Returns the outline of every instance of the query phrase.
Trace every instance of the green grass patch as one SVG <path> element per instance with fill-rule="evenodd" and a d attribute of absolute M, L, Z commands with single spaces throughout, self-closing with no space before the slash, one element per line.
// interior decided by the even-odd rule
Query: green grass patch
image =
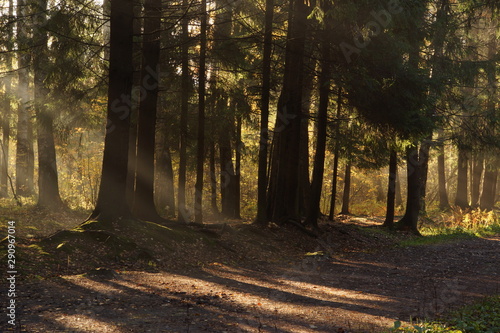
<path fill-rule="evenodd" d="M 451 333 L 496 333 L 500 332 L 500 296 L 487 297 L 481 301 L 464 307 L 450 313 L 441 320 L 432 322 L 421 322 L 408 326 L 403 326 L 400 321 L 394 323 L 394 328 L 388 332 L 428 333 L 440 333 L 444 332 Z"/>

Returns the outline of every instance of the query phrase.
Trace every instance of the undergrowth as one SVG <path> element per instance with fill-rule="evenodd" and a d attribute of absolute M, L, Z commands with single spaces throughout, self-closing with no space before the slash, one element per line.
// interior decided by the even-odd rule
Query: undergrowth
<path fill-rule="evenodd" d="M 468 305 L 458 310 L 451 312 L 441 320 L 437 321 L 421 321 L 409 326 L 404 326 L 400 321 L 394 322 L 394 328 L 388 332 L 426 333 L 440 333 L 444 332 L 451 333 L 496 333 L 500 332 L 500 296 L 493 296 L 471 305 Z"/>
<path fill-rule="evenodd" d="M 493 211 L 487 211 L 479 209 L 466 209 L 454 208 L 449 212 L 432 214 L 433 218 L 427 217 L 423 219 L 420 228 L 420 232 L 424 237 L 417 237 L 400 241 L 400 246 L 410 246 L 434 244 L 463 239 L 479 237 L 485 237 L 500 234 L 500 221 L 497 214 Z"/>

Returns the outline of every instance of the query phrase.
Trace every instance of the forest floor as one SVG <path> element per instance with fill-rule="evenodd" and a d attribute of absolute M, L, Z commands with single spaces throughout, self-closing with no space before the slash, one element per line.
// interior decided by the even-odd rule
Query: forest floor
<path fill-rule="evenodd" d="M 18 280 L 16 284 L 16 331 L 7 323 L 4 315 L 0 322 L 1 332 L 228 332 L 387 332 L 396 320 L 408 322 L 413 318 L 435 318 L 454 308 L 482 297 L 500 293 L 500 237 L 459 239 L 441 244 L 402 247 L 397 245 L 401 240 L 411 238 L 408 234 L 382 232 L 378 227 L 380 220 L 367 218 L 346 218 L 341 221 L 322 223 L 323 234 L 315 240 L 294 228 L 271 227 L 263 230 L 241 222 L 229 222 L 211 227 L 158 228 L 151 223 L 152 233 L 138 225 L 125 226 L 118 233 L 131 236 L 127 240 L 96 230 L 94 224 L 79 234 L 64 232 L 39 240 L 64 226 L 69 229 L 80 224 L 83 216 L 63 213 L 55 216 L 36 212 L 6 214 L 0 210 L 2 220 L 15 220 L 18 234 Z M 0 294 L 7 294 L 4 283 Z"/>

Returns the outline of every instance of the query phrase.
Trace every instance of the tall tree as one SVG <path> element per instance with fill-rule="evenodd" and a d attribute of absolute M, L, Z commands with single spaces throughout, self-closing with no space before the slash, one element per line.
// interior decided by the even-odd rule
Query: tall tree
<path fill-rule="evenodd" d="M 335 123 L 334 127 L 335 139 L 333 169 L 332 184 L 330 204 L 329 219 L 332 220 L 334 219 L 334 215 L 337 192 L 338 169 L 340 150 L 340 119 L 342 107 L 342 87 L 338 87 L 337 102 L 337 110 Z"/>
<path fill-rule="evenodd" d="M 309 193 L 309 198 L 308 211 L 306 223 L 316 229 L 318 229 L 318 219 L 320 211 L 320 204 L 324 172 L 324 166 L 327 135 L 327 128 L 328 112 L 331 81 L 330 83 L 331 73 L 331 66 L 329 29 L 325 26 L 323 29 L 321 39 L 322 48 L 321 61 L 321 73 L 319 77 L 319 103 L 317 117 L 317 127 L 316 146 L 311 187 Z M 323 11 L 328 12 L 329 8 L 325 3 Z"/>
<path fill-rule="evenodd" d="M 188 215 L 186 209 L 186 177 L 187 155 L 188 121 L 187 122 L 190 92 L 189 54 L 189 46 L 188 42 L 189 36 L 189 19 L 187 13 L 190 5 L 188 0 L 183 0 L 182 4 L 185 13 L 181 20 L 182 28 L 181 61 L 181 96 L 180 125 L 179 148 L 179 158 L 177 207 L 178 209 L 177 217 L 179 222 L 188 222 Z"/>
<path fill-rule="evenodd" d="M 395 206 L 396 193 L 397 169 L 398 165 L 397 164 L 397 154 L 396 150 L 392 149 L 390 153 L 389 170 L 388 188 L 387 195 L 386 217 L 383 226 L 390 228 L 394 228 Z"/>
<path fill-rule="evenodd" d="M 110 18 L 110 51 L 108 97 L 107 106 L 107 121 L 101 179 L 96 206 L 89 219 L 96 219 L 104 223 L 109 224 L 117 221 L 121 218 L 128 218 L 132 216 L 126 200 L 126 187 L 131 106 L 128 102 L 130 100 L 133 78 L 133 32 L 134 2 L 130 0 L 123 0 L 119 2 L 111 1 Z"/>
<path fill-rule="evenodd" d="M 281 224 L 289 221 L 300 221 L 301 217 L 300 207 L 304 206 L 300 203 L 299 180 L 300 173 L 299 162 L 300 133 L 302 113 L 302 91 L 305 37 L 307 29 L 307 23 L 308 7 L 304 0 L 290 0 L 287 39 L 285 54 L 285 65 L 282 88 L 278 103 L 277 118 L 274 133 L 274 147 L 271 157 L 272 161 L 268 199 L 268 213 L 271 220 Z"/>
<path fill-rule="evenodd" d="M 12 82 L 13 76 L 11 72 L 13 68 L 12 59 L 14 32 L 12 21 L 14 21 L 14 5 L 13 0 L 9 0 L 8 16 L 9 24 L 7 32 L 7 38 L 5 60 L 7 73 L 5 80 L 5 98 L 3 102 L 3 112 L 1 120 L 2 138 L 3 139 L 0 146 L 1 151 L 0 152 L 1 159 L 0 164 L 0 197 L 8 197 L 9 160 L 11 127 L 12 101 L 11 103 L 12 95 Z"/>
<path fill-rule="evenodd" d="M 36 115 L 37 125 L 38 161 L 38 186 L 39 190 L 38 205 L 40 207 L 52 209 L 62 208 L 64 206 L 59 194 L 59 186 L 57 168 L 53 126 L 54 116 L 53 112 L 47 107 L 49 90 L 46 84 L 48 74 L 46 67 L 48 63 L 47 46 L 48 48 L 48 37 L 46 28 L 47 18 L 47 0 L 38 0 L 35 4 L 34 8 L 35 16 L 37 19 L 33 26 L 33 39 L 35 46 L 33 56 L 34 78 L 34 102 Z"/>
<path fill-rule="evenodd" d="M 258 170 L 258 190 L 256 223 L 260 225 L 267 225 L 268 220 L 267 211 L 267 193 L 268 177 L 267 173 L 268 163 L 267 164 L 268 156 L 269 126 L 269 113 L 271 73 L 272 34 L 272 28 L 274 12 L 274 0 L 266 0 L 265 16 L 263 58 L 262 59 L 262 85 L 260 105 L 261 112 L 260 121 L 260 132 Z"/>
<path fill-rule="evenodd" d="M 344 177 L 344 185 L 342 201 L 342 205 L 340 214 L 350 215 L 350 210 L 349 208 L 350 204 L 350 199 L 351 179 L 351 175 L 352 163 L 349 159 L 346 163 Z"/>
<path fill-rule="evenodd" d="M 465 208 L 469 207 L 468 192 L 468 154 L 464 147 L 460 146 L 458 148 L 457 173 L 457 190 L 455 199 L 454 204 L 461 208 Z"/>
<path fill-rule="evenodd" d="M 198 123 L 197 146 L 197 161 L 194 205 L 195 215 L 195 222 L 200 223 L 203 221 L 203 212 L 202 208 L 203 198 L 203 185 L 204 171 L 205 149 L 205 105 L 206 83 L 206 65 L 207 43 L 207 11 L 206 0 L 201 0 L 201 14 L 200 18 L 201 22 L 200 35 L 200 50 L 198 74 Z"/>
<path fill-rule="evenodd" d="M 445 154 L 444 143 L 442 137 L 442 131 L 440 131 L 438 135 L 438 145 L 437 168 L 438 180 L 439 202 L 439 210 L 447 210 L 450 208 L 446 183 L 446 175 L 445 158 Z"/>
<path fill-rule="evenodd" d="M 138 117 L 137 138 L 137 160 L 133 209 L 132 210 L 135 216 L 144 220 L 161 222 L 163 220 L 159 215 L 155 206 L 154 193 L 155 140 L 158 103 L 159 79 L 160 38 L 162 5 L 161 0 L 145 0 L 144 5 L 144 18 L 143 31 L 144 35 L 142 53 L 141 80 L 141 94 Z"/>
<path fill-rule="evenodd" d="M 17 29 L 18 65 L 18 83 L 17 87 L 19 100 L 17 113 L 16 160 L 16 191 L 18 195 L 27 196 L 32 194 L 31 179 L 32 178 L 30 165 L 31 165 L 32 154 L 29 131 L 31 131 L 29 109 L 29 71 L 31 60 L 29 37 L 30 30 L 29 21 L 29 7 L 26 0 L 19 0 L 17 3 Z"/>

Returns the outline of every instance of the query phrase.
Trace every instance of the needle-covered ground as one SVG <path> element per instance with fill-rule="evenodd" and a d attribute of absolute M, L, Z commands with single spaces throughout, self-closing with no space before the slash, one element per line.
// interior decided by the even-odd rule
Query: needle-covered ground
<path fill-rule="evenodd" d="M 439 244 L 401 247 L 400 242 L 412 237 L 406 234 L 381 232 L 373 219 L 347 219 L 342 222 L 321 223 L 324 234 L 315 239 L 292 227 L 272 227 L 260 229 L 240 221 L 194 226 L 165 226 L 139 221 L 123 221 L 117 225 L 107 226 L 94 222 L 81 225 L 82 216 L 65 213 L 54 215 L 31 211 L 15 216 L 2 213 L 2 233 L 7 219 L 16 219 L 18 272 L 16 307 L 17 330 L 23 332 L 376 332 L 386 331 L 398 320 L 407 322 L 411 319 L 436 318 L 452 309 L 482 297 L 500 293 L 500 237 L 462 238 Z M 52 219 L 63 220 L 67 230 L 54 233 L 61 226 Z M 1 318 L 1 332 L 8 331 L 11 327 Z M 1 293 L 7 294 L 3 283 Z M 38 214 L 38 222 L 32 218 Z"/>

